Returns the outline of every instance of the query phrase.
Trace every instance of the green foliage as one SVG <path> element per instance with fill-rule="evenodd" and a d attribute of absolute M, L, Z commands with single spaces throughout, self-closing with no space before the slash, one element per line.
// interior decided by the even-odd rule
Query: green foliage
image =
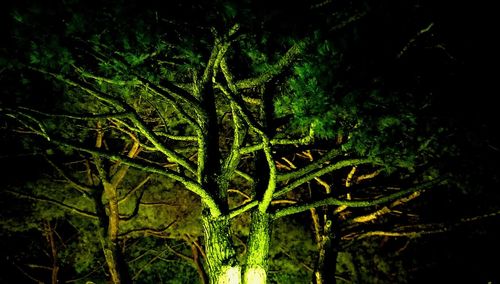
<path fill-rule="evenodd" d="M 411 267 L 412 263 L 406 263 L 402 251 L 405 245 L 405 240 L 390 240 L 386 243 L 381 244 L 386 248 L 381 249 L 380 239 L 374 239 L 353 244 L 348 250 L 339 253 L 337 268 L 338 275 L 349 281 L 357 283 L 412 283 L 412 275 L 405 272 Z"/>
<path fill-rule="evenodd" d="M 269 277 L 273 283 L 288 283 L 284 281 L 295 279 L 302 279 L 297 283 L 304 283 L 305 278 L 307 283 L 311 278 L 310 272 L 305 269 L 304 265 L 311 267 L 314 262 L 315 256 L 316 246 L 312 240 L 312 237 L 308 229 L 300 225 L 300 223 L 291 219 L 287 219 L 286 222 L 275 223 L 273 227 L 272 243 L 270 247 L 270 254 L 269 259 L 270 271 L 277 271 L 277 273 L 271 273 Z"/>
<path fill-rule="evenodd" d="M 180 259 L 168 249 L 167 245 L 174 248 L 178 251 L 189 255 L 189 250 L 183 243 L 169 240 L 167 241 L 149 237 L 151 238 L 141 238 L 133 241 L 133 245 L 128 247 L 129 255 L 129 263 L 132 276 L 135 277 L 135 283 L 174 283 L 178 284 L 199 283 L 199 278 L 195 268 L 190 263 L 185 260 Z"/>

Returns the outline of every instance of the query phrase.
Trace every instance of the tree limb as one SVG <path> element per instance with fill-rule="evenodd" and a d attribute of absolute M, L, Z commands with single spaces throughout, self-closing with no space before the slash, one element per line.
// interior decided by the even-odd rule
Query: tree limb
<path fill-rule="evenodd" d="M 78 182 L 74 180 L 66 174 L 66 172 L 58 166 L 51 160 L 45 155 L 44 156 L 45 158 L 50 165 L 67 181 L 70 185 L 81 193 L 82 193 L 88 196 L 94 191 L 94 189 Z"/>
<path fill-rule="evenodd" d="M 52 139 L 52 141 L 56 144 L 72 148 L 73 149 L 107 158 L 108 159 L 114 161 L 119 161 L 122 163 L 147 172 L 157 174 L 171 178 L 183 184 L 189 190 L 198 195 L 201 199 L 210 209 L 213 216 L 219 216 L 221 213 L 219 208 L 213 197 L 195 181 L 187 177 L 165 168 L 150 164 L 140 162 L 122 155 L 116 154 L 101 150 L 87 148 L 83 146 L 70 143 L 65 141 Z"/>
<path fill-rule="evenodd" d="M 237 82 L 235 84 L 238 89 L 247 89 L 256 87 L 264 84 L 270 81 L 275 77 L 283 72 L 286 68 L 290 67 L 292 63 L 296 60 L 299 55 L 301 55 L 305 48 L 309 43 L 309 39 L 304 39 L 294 44 L 281 58 L 280 58 L 278 62 L 273 65 L 269 67 L 269 69 L 258 76 L 257 77 L 244 79 Z"/>
<path fill-rule="evenodd" d="M 315 208 L 321 206 L 332 205 L 352 207 L 369 207 L 382 204 L 387 203 L 402 197 L 411 193 L 424 190 L 432 186 L 440 184 L 444 180 L 440 179 L 436 179 L 422 184 L 417 185 L 413 187 L 390 194 L 376 199 L 360 200 L 341 200 L 334 197 L 328 197 L 321 200 L 311 202 L 303 204 L 289 206 L 289 207 L 278 209 L 274 214 L 275 219 L 309 210 L 311 208 Z"/>
<path fill-rule="evenodd" d="M 304 175 L 297 178 L 287 185 L 281 188 L 276 194 L 279 196 L 289 192 L 307 182 L 323 175 L 339 169 L 351 166 L 355 166 L 365 164 L 372 164 L 375 162 L 371 159 L 351 159 L 347 160 L 343 160 L 327 166 L 308 173 Z"/>

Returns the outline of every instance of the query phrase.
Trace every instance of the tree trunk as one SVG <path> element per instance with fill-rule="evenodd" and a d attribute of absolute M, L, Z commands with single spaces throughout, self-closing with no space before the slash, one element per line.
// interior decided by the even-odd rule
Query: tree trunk
<path fill-rule="evenodd" d="M 104 254 L 106 262 L 110 275 L 110 279 L 113 284 L 126 284 L 131 282 L 126 265 L 123 260 L 121 252 L 118 244 L 106 238 L 101 238 L 101 244 Z"/>
<path fill-rule="evenodd" d="M 335 284 L 336 280 L 335 276 L 338 253 L 338 242 L 331 220 L 328 220 L 323 228 L 323 232 L 320 237 L 320 241 L 318 245 L 318 256 L 315 267 L 313 278 L 313 284 Z"/>
<path fill-rule="evenodd" d="M 252 214 L 252 219 L 248 244 L 248 251 L 244 274 L 244 284 L 263 284 L 267 283 L 267 276 L 269 252 L 270 240 L 270 218 L 269 214 L 260 212 L 259 210 L 255 210 Z"/>
<path fill-rule="evenodd" d="M 202 221 L 204 232 L 205 243 L 206 261 L 210 283 L 215 284 L 237 284 L 241 283 L 241 268 L 236 258 L 236 253 L 229 232 L 230 223 L 228 219 L 223 217 L 215 219 L 208 216 L 203 216 Z"/>
<path fill-rule="evenodd" d="M 118 242 L 118 227 L 119 223 L 118 206 L 116 196 L 116 194 L 111 194 L 112 199 L 108 202 L 109 208 L 109 213 L 106 214 L 105 206 L 101 203 L 101 197 L 96 193 L 94 197 L 96 204 L 96 211 L 99 217 L 98 230 L 99 238 L 110 276 L 112 284 L 123 284 L 132 283 L 128 271 L 128 267 L 123 258 Z M 104 183 L 105 192 L 109 195 L 111 190 L 109 183 Z"/>

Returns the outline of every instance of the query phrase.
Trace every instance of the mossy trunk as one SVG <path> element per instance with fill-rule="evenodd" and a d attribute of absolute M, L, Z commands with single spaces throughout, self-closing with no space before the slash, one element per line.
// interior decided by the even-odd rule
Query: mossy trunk
<path fill-rule="evenodd" d="M 229 233 L 230 223 L 228 218 L 212 218 L 209 216 L 203 216 L 202 221 L 204 232 L 204 236 L 206 257 L 206 261 L 210 284 L 237 284 L 241 283 L 241 268 L 237 260 L 235 250 Z"/>
<path fill-rule="evenodd" d="M 252 220 L 248 244 L 248 251 L 244 274 L 244 284 L 263 284 L 267 283 L 267 276 L 269 252 L 270 240 L 270 228 L 271 220 L 269 214 L 260 212 L 259 210 L 255 210 L 252 214 Z"/>

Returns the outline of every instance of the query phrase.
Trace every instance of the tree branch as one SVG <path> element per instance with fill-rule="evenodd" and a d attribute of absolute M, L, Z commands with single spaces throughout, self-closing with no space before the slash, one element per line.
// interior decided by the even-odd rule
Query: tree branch
<path fill-rule="evenodd" d="M 170 95 L 168 91 L 161 88 L 151 83 L 144 83 L 144 88 L 149 89 L 154 93 L 167 100 L 172 106 L 179 114 L 180 116 L 199 131 L 200 130 L 200 126 L 194 118 L 184 110 L 184 107 L 175 100 L 175 98 Z M 201 112 L 201 108 L 200 110 L 199 105 L 199 103 L 193 103 L 194 106 L 198 106 L 198 107 L 194 107 L 194 108 L 196 112 Z M 190 103 L 187 104 L 191 107 Z M 193 97 L 193 99 L 197 100 Z M 150 81 L 145 81 L 148 82 Z"/>
<path fill-rule="evenodd" d="M 142 233 L 147 236 L 147 235 L 160 236 L 166 232 L 171 226 L 177 222 L 177 220 L 175 220 L 170 223 L 164 228 L 163 229 L 143 228 L 132 229 L 132 230 L 122 233 L 121 233 L 117 236 L 121 237 L 129 235 L 135 233 Z"/>
<path fill-rule="evenodd" d="M 425 235 L 449 232 L 457 227 L 466 225 L 469 223 L 480 221 L 485 219 L 492 218 L 500 216 L 500 211 L 497 211 L 485 214 L 471 217 L 462 218 L 456 222 L 451 224 L 439 223 L 422 224 L 414 226 L 412 225 L 404 226 L 397 228 L 393 231 L 385 231 L 379 230 L 375 231 L 371 231 L 359 234 L 354 233 L 343 236 L 342 237 L 343 240 L 361 239 L 374 236 L 395 237 L 403 237 L 414 238 L 419 237 Z"/>
<path fill-rule="evenodd" d="M 96 120 L 101 119 L 118 118 L 128 118 L 133 113 L 127 112 L 110 113 L 102 114 L 87 114 L 65 113 L 49 113 L 29 108 L 25 107 L 19 107 L 19 109 L 25 110 L 30 112 L 48 117 L 59 117 L 72 119 L 77 120 Z"/>
<path fill-rule="evenodd" d="M 332 149 L 324 155 L 319 159 L 314 162 L 311 163 L 306 166 L 294 171 L 286 172 L 288 173 L 283 173 L 278 176 L 278 181 L 283 181 L 293 179 L 297 179 L 301 176 L 305 176 L 306 175 L 312 171 L 320 168 L 327 162 L 336 157 L 341 155 L 342 152 L 338 149 Z"/>
<path fill-rule="evenodd" d="M 348 160 L 343 160 L 311 172 L 297 178 L 287 185 L 281 188 L 276 194 L 279 196 L 283 195 L 300 186 L 307 182 L 323 175 L 339 169 L 347 167 L 360 165 L 365 164 L 373 164 L 374 161 L 371 159 L 350 159 Z M 320 158 L 317 162 L 321 160 Z"/>
<path fill-rule="evenodd" d="M 307 145 L 314 141 L 314 133 L 312 128 L 311 126 L 308 136 L 302 137 L 303 138 L 289 139 L 283 138 L 275 139 L 271 139 L 270 142 L 272 146 L 281 145 Z M 246 154 L 257 151 L 263 149 L 263 143 L 253 145 L 244 147 L 239 150 L 241 154 Z"/>
<path fill-rule="evenodd" d="M 400 198 L 411 193 L 424 190 L 432 186 L 440 184 L 444 180 L 440 179 L 437 179 L 432 181 L 412 187 L 408 189 L 399 191 L 380 198 L 375 199 L 361 200 L 341 200 L 334 197 L 330 197 L 320 200 L 308 203 L 298 205 L 294 205 L 284 208 L 278 209 L 274 214 L 275 219 L 309 210 L 309 209 L 314 208 L 321 206 L 332 205 L 352 207 L 369 207 L 382 204 L 387 203 Z"/>
<path fill-rule="evenodd" d="M 84 195 L 88 196 L 95 190 L 94 189 L 78 182 L 74 180 L 66 174 L 66 172 L 58 166 L 51 160 L 45 155 L 44 156 L 47 161 L 65 180 L 69 182 L 70 185 L 81 193 L 86 194 Z"/>
<path fill-rule="evenodd" d="M 106 158 L 113 161 L 118 161 L 126 165 L 151 173 L 157 174 L 171 178 L 183 184 L 187 189 L 200 196 L 202 202 L 206 204 L 210 210 L 213 216 L 219 216 L 221 212 L 217 204 L 211 194 L 205 190 L 195 181 L 187 177 L 165 168 L 150 164 L 142 163 L 128 157 L 96 149 L 90 149 L 83 146 L 74 144 L 60 140 L 52 140 L 54 143 L 84 152 Z"/>
<path fill-rule="evenodd" d="M 54 204 L 73 213 L 89 218 L 97 219 L 97 215 L 93 212 L 86 211 L 73 206 L 69 205 L 57 200 L 46 197 L 29 195 L 24 193 L 18 192 L 16 191 L 6 190 L 6 192 L 10 193 L 16 196 L 27 199 L 46 202 L 53 204 Z"/>
<path fill-rule="evenodd" d="M 131 190 L 128 192 L 121 198 L 118 201 L 119 204 L 124 202 L 129 199 L 131 195 L 132 197 L 132 194 L 141 188 L 150 180 L 151 176 L 152 175 L 149 175 L 136 186 Z"/>
<path fill-rule="evenodd" d="M 95 90 L 87 84 L 82 82 L 77 82 L 64 77 L 63 75 L 57 74 L 40 69 L 32 68 L 34 70 L 53 77 L 69 85 L 80 89 L 86 92 L 100 100 L 105 102 L 121 111 L 130 113 L 129 118 L 137 128 L 139 132 L 145 136 L 157 149 L 175 162 L 184 167 L 192 173 L 197 173 L 191 162 L 174 151 L 165 146 L 158 138 L 154 132 L 150 130 L 137 114 L 134 109 L 124 102 L 118 99 L 103 93 L 101 91 Z"/>
<path fill-rule="evenodd" d="M 278 62 L 273 65 L 265 72 L 256 77 L 252 78 L 244 79 L 237 82 L 235 84 L 238 89 L 247 89 L 256 87 L 264 84 L 270 81 L 275 77 L 280 74 L 294 62 L 297 58 L 303 52 L 305 48 L 309 43 L 309 39 L 304 39 L 294 44 L 283 56 L 282 56 Z"/>
<path fill-rule="evenodd" d="M 391 204 L 368 214 L 360 216 L 355 217 L 350 220 L 347 221 L 348 225 L 350 223 L 363 223 L 371 221 L 391 212 L 392 212 L 391 208 L 395 207 L 404 203 L 406 203 L 416 198 L 421 195 L 421 192 L 417 191 L 408 196 L 406 196 L 395 201 Z"/>

